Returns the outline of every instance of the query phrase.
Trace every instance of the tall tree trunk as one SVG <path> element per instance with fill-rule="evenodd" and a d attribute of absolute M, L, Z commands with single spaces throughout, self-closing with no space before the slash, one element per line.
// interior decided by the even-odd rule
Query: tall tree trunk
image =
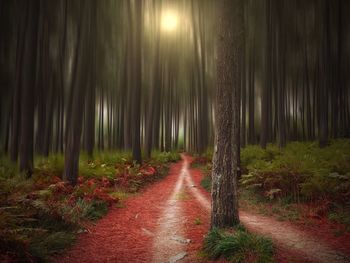
<path fill-rule="evenodd" d="M 247 91 L 246 86 L 246 39 L 245 29 L 244 31 L 243 39 L 242 52 L 242 66 L 241 87 L 241 136 L 241 147 L 245 147 L 246 145 L 246 106 L 247 108 L 246 101 L 246 95 Z M 247 9 L 244 4 L 244 30 L 245 28 L 247 19 Z"/>
<path fill-rule="evenodd" d="M 265 82 L 262 87 L 261 102 L 261 125 L 260 142 L 260 146 L 264 149 L 266 149 L 267 142 L 269 137 L 269 132 L 268 117 L 269 119 L 268 103 L 269 87 L 271 87 L 271 30 L 271 0 L 266 0 L 266 25 L 267 29 L 266 36 L 266 50 L 265 57 L 266 55 L 265 62 L 266 63 L 265 70 Z"/>
<path fill-rule="evenodd" d="M 329 65 L 331 63 L 330 60 L 330 46 L 331 42 L 330 35 L 330 5 L 329 1 L 325 0 L 323 6 L 324 17 L 323 32 L 323 39 L 324 37 L 323 46 L 323 63 L 322 67 L 323 73 L 323 83 L 320 83 L 320 101 L 319 109 L 320 113 L 319 122 L 319 146 L 323 147 L 327 146 L 328 142 L 328 132 L 329 134 L 328 127 L 328 99 L 329 101 L 328 94 L 328 90 L 331 89 L 331 69 Z"/>
<path fill-rule="evenodd" d="M 77 41 L 76 56 L 74 64 L 73 79 L 71 89 L 71 97 L 69 106 L 71 110 L 72 116 L 68 120 L 66 127 L 67 129 L 66 134 L 65 165 L 63 178 L 72 185 L 76 185 L 78 176 L 79 160 L 81 136 L 83 120 L 83 114 L 85 102 L 85 97 L 87 81 L 86 74 L 87 76 L 87 65 L 89 61 L 89 53 L 91 49 L 91 25 L 87 24 L 91 22 L 91 11 L 92 9 L 88 2 L 82 1 L 81 16 L 78 28 L 78 36 Z"/>
<path fill-rule="evenodd" d="M 255 136 L 255 57 L 254 44 L 252 48 L 253 50 L 254 51 L 250 54 L 249 71 L 249 93 L 248 98 L 249 104 L 248 111 L 249 119 L 249 123 L 248 130 L 249 128 L 248 135 L 248 143 L 250 144 L 254 144 L 256 143 Z"/>
<path fill-rule="evenodd" d="M 19 144 L 20 133 L 21 113 L 21 78 L 23 69 L 24 51 L 25 40 L 25 36 L 27 21 L 27 11 L 29 3 L 28 1 L 24 1 L 25 5 L 26 6 L 19 11 L 19 20 L 17 24 L 17 31 L 16 64 L 16 69 L 14 83 L 14 88 L 12 105 L 11 122 L 10 147 L 10 158 L 12 162 L 17 162 L 18 158 Z"/>
<path fill-rule="evenodd" d="M 20 171 L 25 171 L 29 177 L 31 176 L 33 168 L 33 159 L 34 113 L 35 90 L 36 80 L 36 53 L 38 29 L 39 5 L 39 0 L 28 1 L 25 37 L 25 41 L 23 53 L 23 61 L 20 80 L 21 82 L 21 119 L 20 142 L 19 154 L 20 158 Z"/>
<path fill-rule="evenodd" d="M 228 227 L 233 226 L 239 223 L 238 208 L 237 177 L 238 176 L 240 147 L 239 143 L 240 109 L 240 91 L 241 63 L 243 28 L 243 0 L 220 0 L 218 3 L 219 10 L 218 25 L 218 49 L 217 82 L 216 129 L 216 147 L 213 159 L 212 209 L 211 222 L 211 227 Z"/>
<path fill-rule="evenodd" d="M 85 112 L 85 125 L 84 129 L 85 133 L 84 140 L 85 138 L 85 149 L 89 157 L 92 157 L 94 148 L 95 140 L 95 116 L 96 112 L 95 108 L 96 94 L 96 67 L 97 69 L 96 62 L 97 62 L 96 55 L 96 39 L 91 39 L 92 42 L 91 47 L 91 59 L 88 66 L 89 68 L 89 82 L 87 88 L 87 92 Z M 95 0 L 92 4 L 93 5 L 92 10 L 91 25 L 92 23 L 92 35 L 95 36 L 97 32 L 97 5 Z"/>
<path fill-rule="evenodd" d="M 133 33 L 132 67 L 133 71 L 132 100 L 133 100 L 132 107 L 132 114 L 131 112 L 132 120 L 132 154 L 133 158 L 137 163 L 141 164 L 142 160 L 141 152 L 140 133 L 141 109 L 141 94 L 142 76 L 141 65 L 142 61 L 141 54 L 141 48 L 142 26 L 142 0 L 138 0 L 140 1 L 135 1 L 135 8 L 134 25 L 132 35 Z"/>

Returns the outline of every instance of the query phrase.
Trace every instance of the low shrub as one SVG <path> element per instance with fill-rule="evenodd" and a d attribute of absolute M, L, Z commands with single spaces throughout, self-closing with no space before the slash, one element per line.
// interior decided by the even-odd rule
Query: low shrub
<path fill-rule="evenodd" d="M 113 166 L 116 164 L 124 163 L 131 160 L 132 159 L 132 155 L 130 151 L 96 151 L 94 154 L 93 160 L 89 160 L 91 159 L 85 154 L 83 154 L 81 160 L 86 162 L 90 161 L 94 161 L 97 164 L 103 164 Z"/>
<path fill-rule="evenodd" d="M 55 175 L 60 177 L 63 173 L 64 169 L 64 158 L 63 154 L 52 154 L 47 157 L 39 156 L 35 156 L 35 163 L 36 173 L 41 175 L 46 174 L 51 175 Z"/>
<path fill-rule="evenodd" d="M 328 216 L 329 220 L 336 223 L 343 224 L 348 232 L 349 230 L 350 232 L 350 212 L 342 209 L 336 209 L 338 210 L 331 211 Z"/>
<path fill-rule="evenodd" d="M 53 215 L 47 206 L 39 201 L 32 203 L 27 200 L 23 200 L 23 203 L 19 203 L 12 207 L 2 207 L 0 211 L 0 254 L 6 254 L 15 260 L 27 262 L 48 261 L 49 257 L 60 252 L 67 247 L 71 245 L 75 238 L 75 231 L 79 227 L 63 221 L 58 217 Z"/>

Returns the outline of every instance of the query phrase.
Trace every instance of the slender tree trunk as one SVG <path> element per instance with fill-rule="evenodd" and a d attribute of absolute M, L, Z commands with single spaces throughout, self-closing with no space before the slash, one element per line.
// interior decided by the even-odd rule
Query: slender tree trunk
<path fill-rule="evenodd" d="M 248 106 L 249 114 L 249 124 L 248 129 L 249 127 L 248 138 L 248 143 L 250 144 L 254 144 L 256 143 L 255 134 L 255 54 L 254 47 L 252 47 L 253 51 L 250 55 L 249 70 L 249 108 Z"/>
<path fill-rule="evenodd" d="M 14 83 L 14 88 L 12 106 L 11 120 L 10 149 L 10 158 L 12 162 L 17 162 L 18 158 L 19 144 L 20 133 L 21 113 L 21 79 L 23 68 L 24 53 L 25 35 L 27 22 L 27 18 L 28 14 L 27 10 L 29 3 L 28 1 L 24 1 L 26 7 L 19 11 L 20 18 L 17 25 L 17 36 L 16 59 L 16 69 Z"/>
<path fill-rule="evenodd" d="M 133 58 L 132 62 L 133 74 L 132 99 L 133 101 L 131 117 L 132 115 L 132 152 L 133 158 L 137 163 L 141 164 L 142 160 L 141 152 L 140 133 L 141 109 L 141 95 L 142 75 L 141 66 L 142 60 L 141 56 L 142 22 L 142 0 L 140 0 L 135 2 L 135 12 L 133 34 Z"/>
<path fill-rule="evenodd" d="M 89 65 L 90 74 L 89 81 L 87 88 L 87 94 L 85 112 L 85 129 L 84 127 L 85 135 L 84 137 L 85 141 L 85 149 L 89 157 L 92 157 L 95 141 L 95 116 L 96 112 L 95 108 L 96 92 L 96 61 L 95 46 L 93 46 L 92 53 L 92 59 Z M 96 23 L 96 21 L 93 22 Z"/>
<path fill-rule="evenodd" d="M 260 140 L 260 144 L 263 149 L 266 149 L 267 142 L 269 137 L 268 114 L 269 114 L 268 107 L 268 102 L 269 87 L 271 87 L 271 30 L 271 0 L 266 0 L 266 25 L 267 29 L 266 38 L 266 56 L 265 61 L 266 65 L 265 68 L 265 82 L 262 87 L 261 102 L 261 127 Z"/>
<path fill-rule="evenodd" d="M 88 71 L 87 69 L 87 65 L 89 61 L 89 56 L 91 48 L 91 25 L 89 24 L 91 21 L 91 13 L 92 9 L 87 2 L 82 1 L 81 16 L 78 28 L 78 33 L 76 55 L 74 64 L 73 79 L 71 89 L 71 103 L 70 107 L 72 115 L 68 120 L 66 127 L 67 129 L 66 134 L 65 165 L 63 178 L 72 185 L 76 185 L 78 176 L 79 160 L 81 136 L 83 120 L 83 113 L 85 104 L 85 100 L 87 80 L 86 76 Z"/>
<path fill-rule="evenodd" d="M 21 80 L 21 119 L 20 142 L 19 154 L 20 158 L 20 170 L 26 172 L 27 176 L 31 176 L 33 168 L 33 163 L 34 117 L 35 86 L 36 84 L 36 53 L 38 29 L 39 5 L 39 0 L 28 1 L 25 40 L 23 55 L 23 61 L 20 82 Z"/>
<path fill-rule="evenodd" d="M 241 87 L 241 140 L 241 146 L 243 149 L 246 145 L 246 109 L 247 105 L 246 104 L 246 94 L 247 92 L 246 85 L 246 37 L 245 30 L 244 30 L 242 50 L 242 66 Z M 247 9 L 243 3 L 244 11 L 244 27 L 245 29 L 247 18 Z"/>
<path fill-rule="evenodd" d="M 323 70 L 323 75 L 324 81 L 320 85 L 320 104 L 319 108 L 320 112 L 319 125 L 319 146 L 323 147 L 327 146 L 328 142 L 328 109 L 328 89 L 331 89 L 331 69 L 329 65 L 331 63 L 330 60 L 330 45 L 331 41 L 330 37 L 330 5 L 329 1 L 325 0 L 323 9 L 324 13 L 323 38 L 324 36 L 323 47 L 323 66 L 322 64 Z"/>

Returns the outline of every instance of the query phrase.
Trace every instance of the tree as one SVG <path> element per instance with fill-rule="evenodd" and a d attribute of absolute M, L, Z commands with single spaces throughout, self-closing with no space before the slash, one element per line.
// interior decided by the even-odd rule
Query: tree
<path fill-rule="evenodd" d="M 271 0 L 266 0 L 266 28 L 267 26 L 266 35 L 266 48 L 265 59 L 266 63 L 265 70 L 265 82 L 262 87 L 261 102 L 261 125 L 260 144 L 263 149 L 267 148 L 266 147 L 269 134 L 269 129 L 268 120 L 269 116 L 268 107 L 268 102 L 269 90 L 268 88 L 271 82 Z"/>
<path fill-rule="evenodd" d="M 240 69 L 243 39 L 243 0 L 220 0 L 218 3 L 219 18 L 218 19 L 218 44 L 217 48 L 218 52 L 217 71 L 216 124 L 216 130 L 215 151 L 213 159 L 212 209 L 211 222 L 211 227 L 228 227 L 233 226 L 239 223 L 237 187 L 237 178 L 239 171 L 239 161 L 240 147 L 239 142 L 240 136 L 239 132 L 240 126 L 240 102 L 241 74 Z"/>
<path fill-rule="evenodd" d="M 23 49 L 23 53 L 20 78 L 21 91 L 20 98 L 21 103 L 20 134 L 20 140 L 19 151 L 20 161 L 19 165 L 21 171 L 25 171 L 29 177 L 31 176 L 33 168 L 34 120 L 34 99 L 36 80 L 36 51 L 38 22 L 39 0 L 32 1 L 27 0 L 26 26 L 25 37 Z"/>
<path fill-rule="evenodd" d="M 132 55 L 132 68 L 133 72 L 132 85 L 132 108 L 131 112 L 132 120 L 132 154 L 133 158 L 137 163 L 141 164 L 142 160 L 141 151 L 140 135 L 141 103 L 141 96 L 142 74 L 141 65 L 142 61 L 141 54 L 141 48 L 142 26 L 142 0 L 137 0 L 139 1 L 135 1 L 135 10 L 133 22 L 134 22 L 132 29 L 132 48 L 133 46 Z"/>
<path fill-rule="evenodd" d="M 84 137 L 85 145 L 85 149 L 89 157 L 92 157 L 93 153 L 94 146 L 95 140 L 95 117 L 96 109 L 95 111 L 96 95 L 96 51 L 96 38 L 92 38 L 91 53 L 88 72 L 89 72 L 89 82 L 86 88 L 87 90 L 86 98 L 85 117 Z M 92 4 L 93 5 L 92 10 L 91 22 L 92 28 L 91 27 L 92 33 L 91 31 L 92 36 L 95 36 L 97 32 L 97 4 L 95 0 Z"/>
<path fill-rule="evenodd" d="M 328 128 L 329 124 L 329 115 L 328 111 L 329 105 L 329 91 L 332 87 L 331 78 L 332 73 L 330 67 L 331 50 L 330 21 L 330 5 L 329 1 L 322 1 L 323 7 L 324 16 L 323 31 L 323 44 L 322 48 L 323 56 L 323 63 L 321 66 L 321 71 L 323 74 L 323 80 L 320 84 L 319 91 L 319 147 L 326 147 L 328 143 L 328 136 L 329 132 Z"/>
<path fill-rule="evenodd" d="M 83 120 L 83 114 L 85 103 L 86 87 L 87 83 L 86 72 L 88 72 L 87 67 L 89 61 L 89 56 L 91 48 L 91 24 L 91 14 L 94 10 L 84 1 L 82 1 L 81 16 L 78 28 L 78 34 L 74 66 L 74 71 L 70 95 L 69 112 L 73 113 L 67 119 L 66 130 L 65 167 L 63 177 L 67 181 L 73 186 L 77 183 L 79 163 L 80 145 Z M 86 42 L 86 46 L 82 44 Z"/>

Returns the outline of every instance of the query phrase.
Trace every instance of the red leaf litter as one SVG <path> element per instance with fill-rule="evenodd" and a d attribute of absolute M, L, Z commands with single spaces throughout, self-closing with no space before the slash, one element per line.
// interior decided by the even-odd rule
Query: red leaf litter
<path fill-rule="evenodd" d="M 114 208 L 102 219 L 86 233 L 80 234 L 77 242 L 73 248 L 61 257 L 56 259 L 56 262 L 129 262 L 170 262 L 173 256 L 186 255 L 177 262 L 209 262 L 200 256 L 199 252 L 201 248 L 204 236 L 208 231 L 210 224 L 210 195 L 200 185 L 202 177 L 201 171 L 188 169 L 192 161 L 191 157 L 183 156 L 183 160 L 171 166 L 169 174 L 165 179 L 150 186 L 139 194 L 128 199 L 123 208 Z M 317 246 L 309 240 L 310 234 L 297 229 L 288 223 L 276 221 L 272 218 L 268 218 L 242 211 L 240 215 L 243 223 L 250 230 L 271 236 L 277 246 L 276 262 L 349 262 L 342 258 L 343 254 L 339 254 L 333 246 L 331 240 L 325 239 Z M 320 255 L 325 251 L 335 253 L 321 257 L 313 257 L 312 252 L 316 249 L 322 249 L 323 251 L 318 251 Z M 293 237 L 294 229 L 302 236 L 296 236 L 301 240 L 286 241 L 285 234 Z M 292 246 L 301 243 L 305 243 L 305 247 Z M 346 244 L 350 247 L 349 240 Z M 337 261 L 328 261 L 332 260 L 337 258 Z M 314 246 L 310 248 L 310 244 Z"/>
<path fill-rule="evenodd" d="M 171 166 L 168 176 L 163 180 L 152 185 L 137 195 L 128 199 L 125 203 L 125 207 L 111 209 L 107 216 L 102 219 L 94 226 L 89 229 L 90 233 L 85 233 L 80 235 L 76 244 L 70 251 L 61 258 L 56 260 L 59 262 L 151 262 L 153 257 L 152 253 L 153 235 L 156 229 L 158 220 L 161 214 L 159 207 L 170 195 L 182 166 L 182 161 Z"/>

